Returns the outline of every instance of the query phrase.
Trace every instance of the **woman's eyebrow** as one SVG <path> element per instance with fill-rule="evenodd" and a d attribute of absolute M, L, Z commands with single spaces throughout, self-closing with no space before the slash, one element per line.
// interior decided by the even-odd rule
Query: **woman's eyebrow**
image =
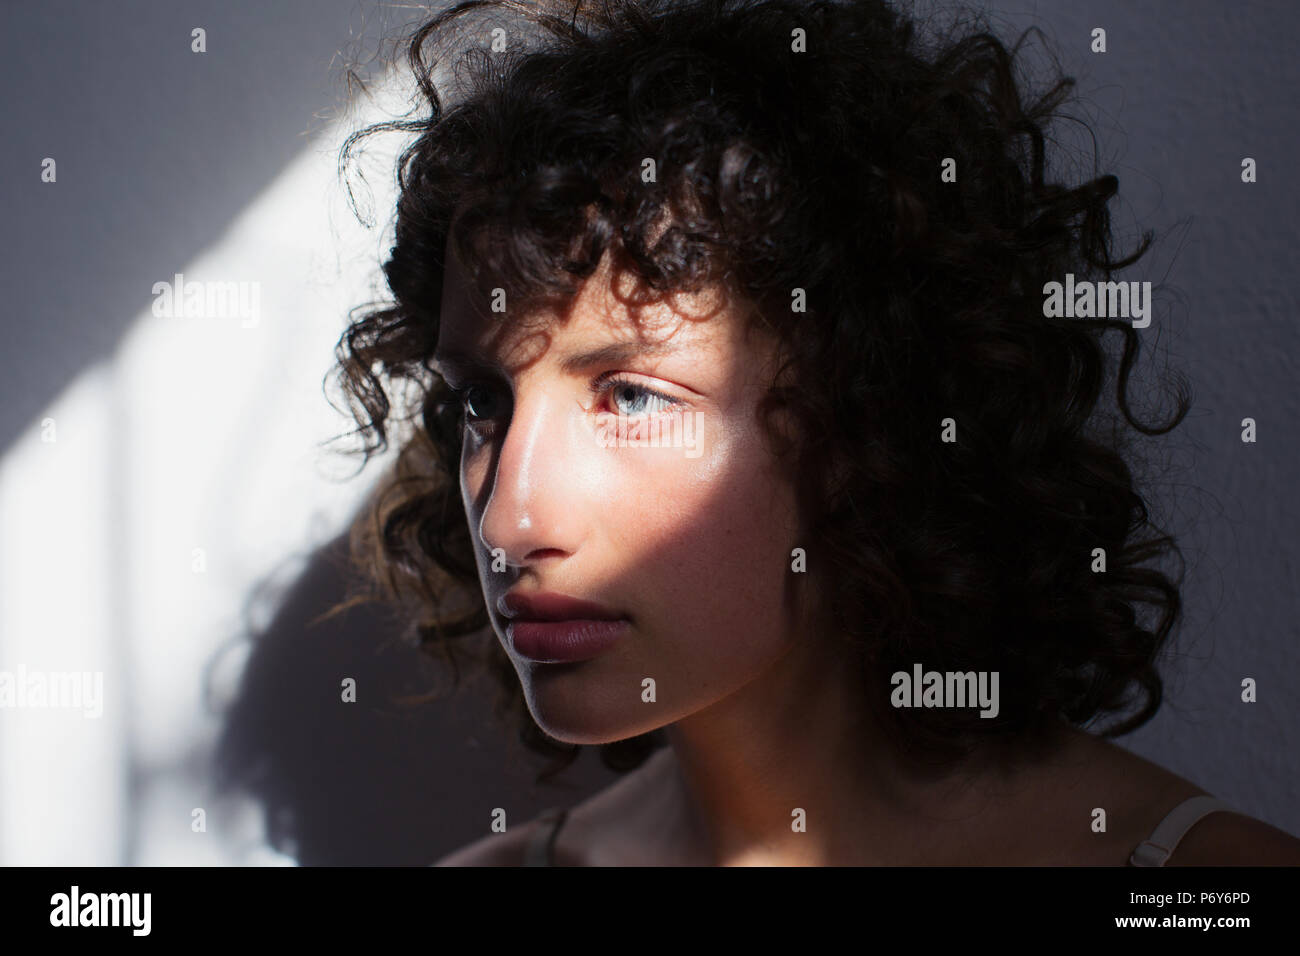
<path fill-rule="evenodd" d="M 633 358 L 659 356 L 675 350 L 675 346 L 667 340 L 657 342 L 641 341 L 624 341 L 612 343 L 593 349 L 567 354 L 559 362 L 561 370 L 567 374 L 577 374 L 600 365 L 622 364 Z M 451 349 L 434 353 L 430 361 L 439 371 L 484 372 L 501 372 L 500 366 L 473 353 Z"/>
<path fill-rule="evenodd" d="M 616 342 L 597 348 L 577 353 L 572 353 L 561 359 L 560 366 L 563 371 L 570 374 L 577 374 L 596 366 L 622 364 L 634 358 L 658 356 L 675 351 L 675 347 L 669 340 L 659 341 L 624 341 Z"/>

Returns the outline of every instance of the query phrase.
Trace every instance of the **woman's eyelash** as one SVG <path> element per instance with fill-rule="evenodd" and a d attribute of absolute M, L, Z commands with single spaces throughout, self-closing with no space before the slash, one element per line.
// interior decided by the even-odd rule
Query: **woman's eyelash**
<path fill-rule="evenodd" d="M 660 404 L 659 411 L 682 404 L 679 400 L 617 373 L 606 373 L 593 381 L 589 387 L 590 393 L 597 398 L 615 393 L 620 388 L 628 389 L 635 393 L 637 397 L 646 397 Z M 459 386 L 453 386 L 448 383 L 448 388 L 461 410 L 468 417 L 479 421 L 489 420 L 491 416 L 476 418 L 472 414 L 469 404 L 471 394 L 480 391 L 490 392 L 495 387 L 492 383 L 471 381 Z M 646 412 L 627 413 L 635 416 Z"/>
<path fill-rule="evenodd" d="M 589 390 L 596 397 L 613 393 L 620 388 L 628 388 L 642 396 L 647 396 L 663 404 L 659 411 L 682 404 L 679 400 L 642 384 L 629 378 L 621 376 L 616 373 L 606 373 L 593 381 Z"/>

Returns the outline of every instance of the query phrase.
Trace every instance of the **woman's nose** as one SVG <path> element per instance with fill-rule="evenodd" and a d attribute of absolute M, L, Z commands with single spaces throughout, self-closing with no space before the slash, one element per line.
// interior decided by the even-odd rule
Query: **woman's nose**
<path fill-rule="evenodd" d="M 500 548 L 508 565 L 520 567 L 547 557 L 566 556 L 576 550 L 583 513 L 579 480 L 581 470 L 590 460 L 596 444 L 575 416 L 581 414 L 574 404 L 553 394 L 538 393 L 530 397 L 518 397 L 489 477 L 491 490 L 479 521 L 479 535 L 490 552 Z M 584 434 L 592 448 L 583 450 Z"/>

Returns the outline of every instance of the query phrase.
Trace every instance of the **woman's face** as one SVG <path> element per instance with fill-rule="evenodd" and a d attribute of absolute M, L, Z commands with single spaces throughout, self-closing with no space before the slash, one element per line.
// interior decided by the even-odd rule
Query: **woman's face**
<path fill-rule="evenodd" d="M 532 716 L 547 733 L 562 742 L 601 744 L 653 730 L 708 707 L 758 677 L 790 649 L 795 635 L 791 550 L 799 545 L 793 489 L 779 476 L 755 412 L 771 376 L 772 348 L 728 308 L 699 319 L 717 301 L 698 297 L 648 305 L 635 313 L 615 296 L 608 255 L 568 310 L 525 327 L 510 316 L 502 323 L 478 297 L 450 252 L 436 362 L 452 387 L 463 390 L 466 419 L 460 479 L 482 587 L 497 635 L 515 665 Z M 568 607 L 544 595 L 594 603 L 605 611 Z M 537 622 L 537 618 L 580 619 L 588 623 Z M 625 273 L 616 288 L 630 292 L 631 281 Z M 591 614 L 620 620 L 590 623 Z"/>

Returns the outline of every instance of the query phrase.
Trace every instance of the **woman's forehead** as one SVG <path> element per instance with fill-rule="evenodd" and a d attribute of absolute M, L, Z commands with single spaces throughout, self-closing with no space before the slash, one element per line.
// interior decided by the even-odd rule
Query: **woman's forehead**
<path fill-rule="evenodd" d="M 608 350 L 611 358 L 634 345 L 639 353 L 660 354 L 683 347 L 698 347 L 727 334 L 722 326 L 736 320 L 723 291 L 715 286 L 694 294 L 681 292 L 660 296 L 650 294 L 639 278 L 626 269 L 615 270 L 608 252 L 595 272 L 581 286 L 577 294 L 564 305 L 512 311 L 503 289 L 476 289 L 462 263 L 450 256 L 445 277 L 436 362 L 460 360 L 477 355 L 496 364 L 530 363 L 555 344 L 562 346 L 572 365 L 593 348 Z"/>

